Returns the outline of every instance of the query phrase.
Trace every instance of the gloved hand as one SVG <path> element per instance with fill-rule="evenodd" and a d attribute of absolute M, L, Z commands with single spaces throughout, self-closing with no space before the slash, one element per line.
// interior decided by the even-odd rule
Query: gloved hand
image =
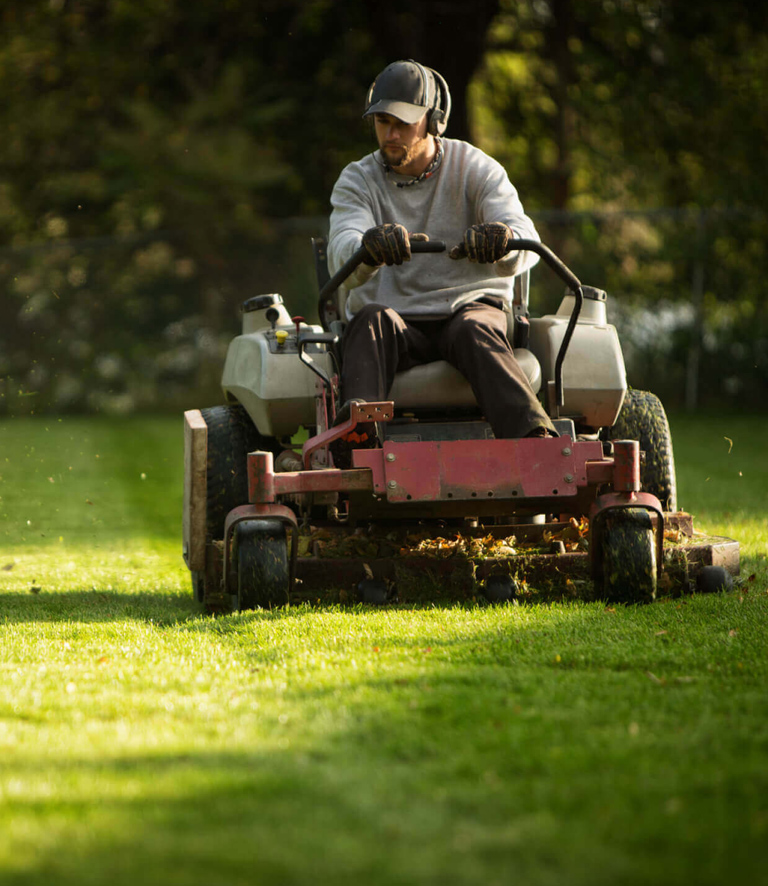
<path fill-rule="evenodd" d="M 476 224 L 466 229 L 462 243 L 452 248 L 448 256 L 453 259 L 468 258 L 470 262 L 487 263 L 492 263 L 501 259 L 513 248 L 514 236 L 511 230 L 506 224 L 499 222 Z"/>
<path fill-rule="evenodd" d="M 364 233 L 362 243 L 370 256 L 363 259 L 366 264 L 374 266 L 387 265 L 399 265 L 411 258 L 410 240 L 408 232 L 402 225 L 387 223 L 370 228 Z"/>

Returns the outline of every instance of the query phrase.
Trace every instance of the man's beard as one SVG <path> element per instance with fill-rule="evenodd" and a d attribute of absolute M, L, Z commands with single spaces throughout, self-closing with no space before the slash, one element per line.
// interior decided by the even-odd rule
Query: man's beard
<path fill-rule="evenodd" d="M 381 150 L 385 160 L 389 166 L 393 169 L 408 165 L 411 161 L 413 157 L 413 149 L 406 146 L 384 146 Z"/>
<path fill-rule="evenodd" d="M 425 145 L 429 138 L 429 134 L 421 138 L 417 139 L 415 143 L 409 146 L 401 145 L 384 146 L 380 148 L 383 157 L 390 168 L 395 169 L 409 165 L 417 159 L 420 151 L 426 150 Z M 394 158 L 387 152 L 394 150 Z"/>

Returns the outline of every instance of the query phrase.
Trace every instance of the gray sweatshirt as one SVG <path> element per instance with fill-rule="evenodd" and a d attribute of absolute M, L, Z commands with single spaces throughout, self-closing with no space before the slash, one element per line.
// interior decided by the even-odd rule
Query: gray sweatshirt
<path fill-rule="evenodd" d="M 335 273 L 360 245 L 365 230 L 387 222 L 402 224 L 409 232 L 424 232 L 433 240 L 445 240 L 448 248 L 462 242 L 465 229 L 473 224 L 504 221 L 517 237 L 540 240 L 532 221 L 526 216 L 517 193 L 501 165 L 479 149 L 463 141 L 442 138 L 444 156 L 434 175 L 408 187 L 397 187 L 396 182 L 408 179 L 384 168 L 378 151 L 346 166 L 332 191 L 328 254 L 331 273 Z M 347 280 L 347 315 L 351 316 L 367 303 L 378 303 L 394 309 L 403 316 L 434 318 L 449 316 L 461 306 L 486 294 L 512 299 L 513 277 L 538 262 L 536 253 L 513 251 L 493 265 L 451 259 L 445 254 L 414 255 L 411 261 L 400 266 L 373 268 L 364 264 Z"/>

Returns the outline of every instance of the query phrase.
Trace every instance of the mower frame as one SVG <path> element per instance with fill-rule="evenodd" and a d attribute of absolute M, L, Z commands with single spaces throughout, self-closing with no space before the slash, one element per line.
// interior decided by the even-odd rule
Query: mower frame
<path fill-rule="evenodd" d="M 185 451 L 184 557 L 194 574 L 203 575 L 209 587 L 204 602 L 214 609 L 230 600 L 236 609 L 237 561 L 232 555 L 239 527 L 249 521 L 275 521 L 285 527 L 290 543 L 285 603 L 291 598 L 300 577 L 317 578 L 318 570 L 299 554 L 299 537 L 314 524 L 346 532 L 357 523 L 409 524 L 442 520 L 485 520 L 491 532 L 504 528 L 531 533 L 533 526 L 518 526 L 525 515 L 550 515 L 534 529 L 543 537 L 549 527 L 555 533 L 571 519 L 589 514 L 588 546 L 589 572 L 596 587 L 602 586 L 607 520 L 617 512 L 637 511 L 649 514 L 652 541 L 646 557 L 654 591 L 643 590 L 643 600 L 652 598 L 663 573 L 665 528 L 681 525 L 681 514 L 665 514 L 658 498 L 640 487 L 641 450 L 636 440 L 603 441 L 596 435 L 578 438 L 574 432 L 555 437 L 513 439 L 442 439 L 407 442 L 384 438 L 380 448 L 352 450 L 351 468 L 333 468 L 330 445 L 362 423 L 376 423 L 382 429 L 395 419 L 395 402 L 351 403 L 349 419 L 335 426 L 340 378 L 328 369 L 334 362 L 312 357 L 334 351 L 340 335 L 328 329 L 340 318 L 332 294 L 360 263 L 366 253 L 363 247 L 321 287 L 319 309 L 325 331 L 302 327 L 303 318 L 295 317 L 295 354 L 315 375 L 316 432 L 302 446 L 299 471 L 276 468 L 274 452 L 260 449 L 247 454 L 247 498 L 226 515 L 221 548 L 206 533 L 206 489 L 207 427 L 200 410 L 185 412 Z M 563 403 L 563 364 L 585 300 L 580 281 L 546 245 L 532 240 L 518 240 L 515 247 L 535 252 L 565 282 L 574 298 L 571 313 L 543 396 L 551 419 L 557 420 Z M 725 539 L 722 557 L 713 549 L 698 556 L 702 563 L 724 562 L 730 572 L 738 573 L 738 544 Z M 412 252 L 440 252 L 446 249 L 442 241 L 412 242 Z M 333 509 L 336 519 L 317 519 L 315 505 L 321 503 Z M 494 563 L 487 563 L 477 572 L 487 576 Z M 647 540 L 648 529 L 637 530 Z"/>

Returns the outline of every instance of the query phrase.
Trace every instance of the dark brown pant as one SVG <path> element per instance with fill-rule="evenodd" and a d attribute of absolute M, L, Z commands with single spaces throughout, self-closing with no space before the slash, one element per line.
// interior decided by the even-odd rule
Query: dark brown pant
<path fill-rule="evenodd" d="M 470 302 L 448 318 L 436 320 L 407 320 L 393 310 L 377 305 L 367 305 L 356 314 L 345 330 L 342 341 L 342 395 L 344 400 L 358 398 L 368 401 L 386 400 L 396 373 L 420 364 L 443 359 L 455 366 L 469 381 L 479 405 L 497 438 L 520 438 L 539 427 L 553 428 L 551 422 L 532 390 L 514 355 L 506 335 L 507 315 L 499 308 L 479 302 Z"/>

